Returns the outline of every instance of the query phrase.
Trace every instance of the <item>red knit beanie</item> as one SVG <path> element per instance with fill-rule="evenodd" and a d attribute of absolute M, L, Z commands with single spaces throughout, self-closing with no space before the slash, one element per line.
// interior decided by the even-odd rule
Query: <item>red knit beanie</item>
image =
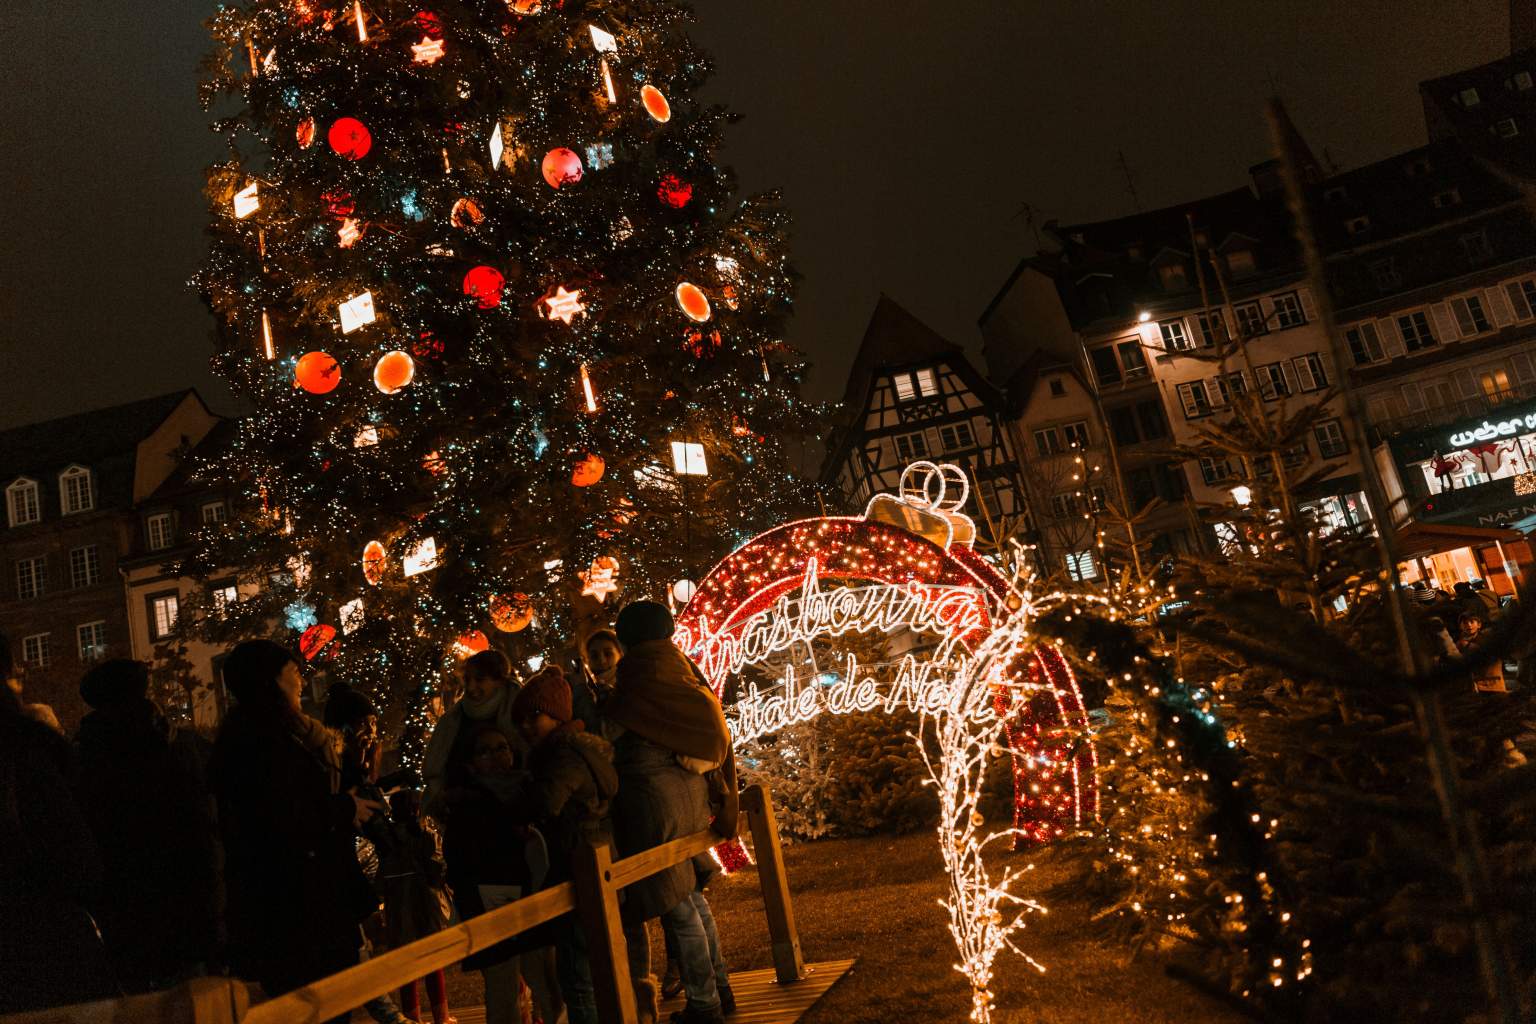
<path fill-rule="evenodd" d="M 571 688 L 565 677 L 562 669 L 557 665 L 550 665 L 540 670 L 525 683 L 513 701 L 512 714 L 515 721 L 521 721 L 538 712 L 542 712 L 562 723 L 570 721 L 573 716 Z"/>

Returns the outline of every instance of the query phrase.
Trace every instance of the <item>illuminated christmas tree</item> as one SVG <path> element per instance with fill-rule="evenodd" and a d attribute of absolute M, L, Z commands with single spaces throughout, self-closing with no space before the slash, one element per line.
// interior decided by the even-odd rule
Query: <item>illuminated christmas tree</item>
<path fill-rule="evenodd" d="M 223 6 L 209 24 L 215 42 L 201 89 L 231 156 L 208 173 L 211 251 L 196 280 L 220 327 L 215 369 L 253 407 L 232 449 L 206 470 L 249 498 L 227 524 L 205 535 L 192 569 L 210 581 L 235 569 L 240 579 L 194 610 L 191 628 L 223 641 L 283 623 L 337 674 L 415 710 L 452 652 L 484 647 L 492 635 L 517 659 L 556 653 L 624 597 L 686 595 L 686 581 L 755 531 L 801 510 L 807 494 L 791 469 L 822 412 L 799 397 L 806 361 L 779 341 L 795 285 L 786 254 L 787 215 L 774 195 L 738 199 L 731 174 L 713 162 L 729 113 L 695 99 L 711 65 L 683 33 L 688 10 L 680 3 L 483 0 L 456 2 L 256 0 Z"/>

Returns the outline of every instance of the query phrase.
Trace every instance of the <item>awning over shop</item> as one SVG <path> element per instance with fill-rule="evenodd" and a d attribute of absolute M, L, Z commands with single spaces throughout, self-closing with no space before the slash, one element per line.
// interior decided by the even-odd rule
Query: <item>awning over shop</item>
<path fill-rule="evenodd" d="M 1435 554 L 1465 547 L 1477 548 L 1497 543 L 1509 543 L 1524 540 L 1523 534 L 1514 529 L 1427 523 L 1415 521 L 1397 533 L 1398 557 L 1406 559 Z"/>

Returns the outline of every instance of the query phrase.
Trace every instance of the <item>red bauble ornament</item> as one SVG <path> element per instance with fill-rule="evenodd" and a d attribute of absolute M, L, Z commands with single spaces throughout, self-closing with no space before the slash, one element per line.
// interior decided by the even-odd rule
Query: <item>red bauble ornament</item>
<path fill-rule="evenodd" d="M 649 84 L 643 86 L 640 93 L 643 104 L 648 114 L 659 123 L 665 123 L 669 121 L 671 116 L 670 104 L 662 92 Z"/>
<path fill-rule="evenodd" d="M 314 143 L 316 134 L 316 125 L 313 118 L 304 118 L 296 127 L 296 139 L 300 148 L 307 148 Z"/>
<path fill-rule="evenodd" d="M 593 485 L 601 480 L 605 471 L 605 462 L 600 456 L 587 452 L 575 465 L 572 475 L 572 485 L 579 487 L 585 487 Z"/>
<path fill-rule="evenodd" d="M 324 352 L 314 351 L 301 356 L 295 367 L 295 385 L 313 394 L 325 394 L 335 389 L 340 383 L 340 368 L 336 360 Z"/>
<path fill-rule="evenodd" d="M 324 624 L 315 624 L 306 629 L 300 638 L 299 644 L 301 654 L 307 662 L 315 659 L 335 637 L 337 632 L 334 627 Z"/>
<path fill-rule="evenodd" d="M 532 15 L 540 13 L 542 6 L 542 0 L 509 0 L 509 6 L 514 13 L 521 15 Z"/>
<path fill-rule="evenodd" d="M 441 20 L 435 12 L 427 11 L 421 11 L 414 15 L 412 20 L 416 30 L 429 39 L 440 39 L 443 35 Z"/>
<path fill-rule="evenodd" d="M 667 174 L 658 184 L 657 195 L 661 202 L 674 209 L 683 209 L 693 198 L 693 186 L 685 181 L 675 174 Z"/>
<path fill-rule="evenodd" d="M 533 608 L 529 595 L 519 592 L 511 595 L 498 595 L 492 598 L 490 605 L 490 612 L 493 624 L 497 630 L 509 633 L 519 632 L 531 623 L 533 616 Z"/>
<path fill-rule="evenodd" d="M 455 643 L 455 653 L 462 658 L 467 658 L 473 655 L 488 650 L 490 646 L 488 638 L 480 630 L 472 630 L 460 636 Z"/>
<path fill-rule="evenodd" d="M 683 312 L 691 319 L 700 323 L 708 321 L 711 315 L 710 304 L 707 297 L 703 291 L 695 285 L 689 282 L 681 282 L 676 289 L 676 299 Z"/>
<path fill-rule="evenodd" d="M 365 545 L 362 557 L 362 566 L 365 579 L 370 585 L 376 585 L 381 582 L 387 565 L 387 551 L 382 543 L 376 540 L 371 540 Z"/>
<path fill-rule="evenodd" d="M 493 267 L 482 265 L 472 268 L 463 278 L 463 289 L 465 294 L 475 299 L 481 309 L 495 308 L 501 301 L 505 280 L 503 275 Z"/>
<path fill-rule="evenodd" d="M 579 156 L 570 148 L 560 147 L 548 152 L 542 162 L 542 175 L 551 188 L 558 189 L 566 185 L 577 183 L 583 178 L 583 167 Z"/>
<path fill-rule="evenodd" d="M 360 120 L 350 117 L 342 117 L 333 123 L 328 132 L 328 143 L 336 153 L 350 160 L 360 160 L 371 150 L 371 136 L 367 128 Z"/>
<path fill-rule="evenodd" d="M 375 368 L 373 376 L 376 387 L 385 394 L 394 394 L 405 388 L 414 380 L 415 370 L 414 362 L 409 354 L 403 351 L 391 351 L 380 358 Z"/>

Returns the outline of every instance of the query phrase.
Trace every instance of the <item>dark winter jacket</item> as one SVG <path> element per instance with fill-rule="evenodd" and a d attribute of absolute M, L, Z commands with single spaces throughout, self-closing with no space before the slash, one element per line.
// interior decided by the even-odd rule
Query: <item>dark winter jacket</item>
<path fill-rule="evenodd" d="M 707 778 L 679 765 L 674 751 L 633 732 L 625 732 L 614 741 L 614 764 L 620 784 L 612 805 L 613 835 L 619 857 L 627 857 L 707 828 L 711 819 Z M 694 863 L 685 861 L 625 888 L 622 910 L 627 921 L 648 920 L 662 914 L 691 893 L 696 883 Z"/>
<path fill-rule="evenodd" d="M 484 781 L 471 776 L 466 784 L 446 789 L 442 795 L 443 850 L 453 901 L 461 920 L 467 920 L 488 911 L 481 886 L 518 886 L 522 895 L 530 893 L 532 881 L 528 859 L 529 830 L 512 812 L 511 804 L 520 798 L 519 785 L 499 794 L 492 791 Z M 533 946 L 525 937 L 514 937 L 464 959 L 465 970 L 480 970 L 502 962 Z"/>
<path fill-rule="evenodd" d="M 96 837 L 105 867 L 105 883 L 96 907 L 97 919 L 123 988 L 129 992 L 147 991 L 174 983 L 191 967 L 209 961 L 217 944 L 219 900 L 219 853 L 211 800 L 195 750 L 180 740 L 150 700 L 132 699 L 103 705 L 83 718 L 78 735 L 81 806 Z"/>
<path fill-rule="evenodd" d="M 296 987 L 355 962 L 360 922 L 375 911 L 378 904 L 358 864 L 352 826 L 356 807 L 351 796 L 338 790 L 340 765 L 332 735 L 311 719 L 291 723 L 245 713 L 238 707 L 226 719 L 216 742 L 211 773 L 225 846 L 230 962 L 237 975 L 261 981 L 271 995 Z"/>
<path fill-rule="evenodd" d="M 529 759 L 530 779 L 513 810 L 518 817 L 536 825 L 543 834 L 549 849 L 550 870 L 545 887 L 570 880 L 572 859 L 579 847 L 588 844 L 607 845 L 610 841 L 609 806 L 618 788 L 618 777 L 613 765 L 613 748 L 605 740 L 584 731 L 561 728 L 533 749 Z"/>
<path fill-rule="evenodd" d="M 441 931 L 451 918 L 451 908 L 445 888 L 446 868 L 439 851 L 437 837 L 417 824 L 395 821 L 390 826 L 394 841 L 380 854 L 377 882 L 385 907 L 385 937 L 391 949 Z"/>
<path fill-rule="evenodd" d="M 0 1013 L 15 1013 L 117 995 L 111 971 L 85 906 L 95 900 L 103 876 L 95 839 L 76 801 L 74 757 L 66 740 L 50 728 L 26 716 L 8 691 L 0 693 Z"/>

